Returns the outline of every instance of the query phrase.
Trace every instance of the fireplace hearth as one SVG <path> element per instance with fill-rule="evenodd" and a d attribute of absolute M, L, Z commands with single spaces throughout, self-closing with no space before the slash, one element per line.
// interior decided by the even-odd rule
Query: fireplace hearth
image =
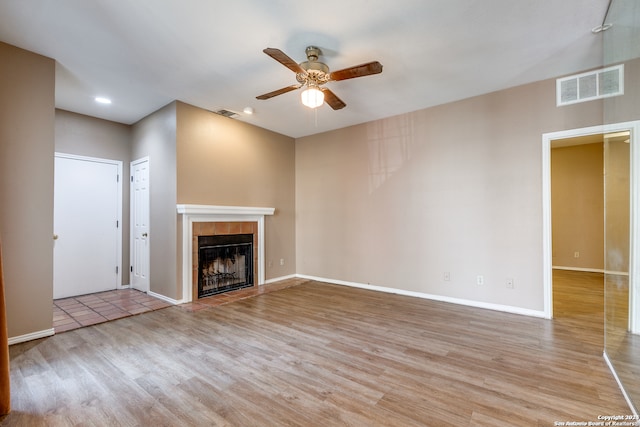
<path fill-rule="evenodd" d="M 233 234 L 229 235 L 212 235 L 198 236 L 198 281 L 197 288 L 198 298 L 201 298 L 221 293 L 253 286 L 253 234 Z"/>

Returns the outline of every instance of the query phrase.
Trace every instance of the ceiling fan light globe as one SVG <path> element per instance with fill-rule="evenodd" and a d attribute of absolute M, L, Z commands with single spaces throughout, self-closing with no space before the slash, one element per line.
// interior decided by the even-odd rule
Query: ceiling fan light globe
<path fill-rule="evenodd" d="M 304 105 L 310 108 L 316 108 L 322 105 L 324 101 L 324 93 L 320 90 L 316 88 L 308 88 L 301 93 L 301 100 Z"/>

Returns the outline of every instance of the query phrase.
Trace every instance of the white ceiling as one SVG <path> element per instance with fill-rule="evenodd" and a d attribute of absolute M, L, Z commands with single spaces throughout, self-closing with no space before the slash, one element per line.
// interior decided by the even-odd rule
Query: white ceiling
<path fill-rule="evenodd" d="M 130 125 L 176 99 L 211 111 L 222 108 L 240 113 L 239 119 L 295 138 L 386 117 L 535 81 L 602 66 L 602 35 L 593 35 L 591 29 L 602 23 L 609 0 L 325 0 L 321 1 L 251 0 L 1 0 L 0 5 L 0 41 L 56 59 L 56 107 Z M 335 70 L 375 60 L 384 64 L 382 74 L 327 84 L 348 106 L 336 112 L 326 105 L 312 111 L 301 105 L 298 90 L 261 102 L 255 96 L 296 83 L 295 74 L 262 52 L 265 47 L 279 48 L 299 63 L 305 60 L 304 49 L 311 44 L 321 48 L 329 68 Z M 95 95 L 109 96 L 114 102 L 108 106 L 95 104 Z M 256 111 L 251 117 L 241 112 L 248 105 Z"/>

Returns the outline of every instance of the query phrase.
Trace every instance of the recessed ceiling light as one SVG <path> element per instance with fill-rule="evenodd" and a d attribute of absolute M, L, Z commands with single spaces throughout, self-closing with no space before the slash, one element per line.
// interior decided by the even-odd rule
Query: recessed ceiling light
<path fill-rule="evenodd" d="M 244 113 L 250 115 L 254 113 L 254 109 L 251 107 L 245 107 L 243 110 Z"/>
<path fill-rule="evenodd" d="M 108 98 L 99 96 L 94 98 L 97 103 L 104 104 L 110 104 L 113 102 Z"/>

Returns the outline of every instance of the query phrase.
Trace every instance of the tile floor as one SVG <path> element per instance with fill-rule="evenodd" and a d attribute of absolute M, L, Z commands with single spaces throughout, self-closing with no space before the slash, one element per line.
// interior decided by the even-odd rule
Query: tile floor
<path fill-rule="evenodd" d="M 53 324 L 55 333 L 58 333 L 108 321 L 139 314 L 172 306 L 169 303 L 136 290 L 130 289 L 117 290 L 53 300 Z M 308 280 L 292 278 L 257 287 L 247 288 L 205 298 L 189 303 L 180 304 L 179 307 L 188 311 L 196 311 L 206 309 L 262 294 L 298 285 Z"/>
<path fill-rule="evenodd" d="M 82 327 L 109 321 L 171 306 L 171 304 L 157 298 L 152 297 L 140 291 L 131 289 L 116 290 L 54 300 L 53 305 L 53 324 L 55 332 L 58 333 Z"/>

